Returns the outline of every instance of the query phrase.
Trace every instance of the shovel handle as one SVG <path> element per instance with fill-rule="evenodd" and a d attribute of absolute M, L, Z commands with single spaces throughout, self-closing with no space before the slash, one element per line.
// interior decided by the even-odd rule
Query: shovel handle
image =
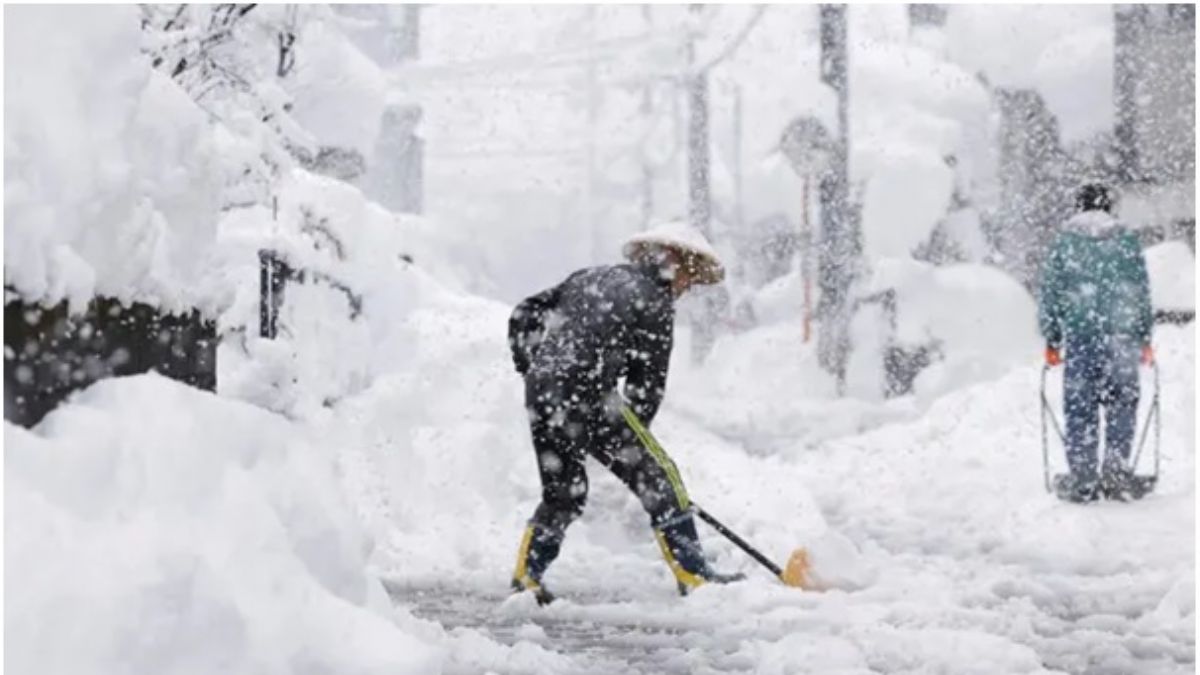
<path fill-rule="evenodd" d="M 698 505 L 693 503 L 693 509 L 695 514 L 744 551 L 759 563 L 769 570 L 777 577 L 782 577 L 783 570 L 764 555 L 720 522 Z"/>

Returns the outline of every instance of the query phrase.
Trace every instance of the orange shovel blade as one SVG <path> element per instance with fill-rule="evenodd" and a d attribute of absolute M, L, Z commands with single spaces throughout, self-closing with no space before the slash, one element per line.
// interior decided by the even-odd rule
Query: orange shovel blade
<path fill-rule="evenodd" d="M 808 590 L 818 590 L 811 576 L 811 565 L 806 549 L 800 548 L 794 551 L 789 558 L 786 566 L 780 577 L 785 585 Z"/>

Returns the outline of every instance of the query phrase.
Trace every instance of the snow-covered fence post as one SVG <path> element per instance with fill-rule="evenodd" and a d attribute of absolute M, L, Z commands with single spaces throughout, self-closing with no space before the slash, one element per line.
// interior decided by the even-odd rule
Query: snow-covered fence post
<path fill-rule="evenodd" d="M 275 250 L 263 249 L 259 251 L 260 269 L 259 285 L 260 295 L 260 336 L 269 339 L 277 338 L 279 317 L 285 296 L 288 282 L 293 281 L 300 284 L 320 283 L 344 295 L 348 306 L 350 320 L 357 320 L 361 315 L 363 307 L 363 298 L 347 284 L 335 277 L 319 271 L 302 268 L 296 269 L 289 265 Z"/>
<path fill-rule="evenodd" d="M 278 50 L 278 60 L 276 70 L 276 77 L 284 78 L 291 72 L 295 65 L 296 59 L 295 48 L 296 38 L 297 10 L 296 6 L 290 5 L 285 12 L 285 23 L 280 28 L 277 34 Z"/>
<path fill-rule="evenodd" d="M 282 302 L 286 284 L 290 271 L 286 264 L 275 251 L 268 249 L 259 250 L 260 271 L 260 336 L 269 339 L 273 339 L 277 336 L 278 328 L 278 317 Z"/>

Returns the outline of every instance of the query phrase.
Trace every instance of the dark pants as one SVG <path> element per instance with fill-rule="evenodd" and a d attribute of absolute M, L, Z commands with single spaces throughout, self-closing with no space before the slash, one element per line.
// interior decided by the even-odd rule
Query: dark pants
<path fill-rule="evenodd" d="M 1104 408 L 1105 428 L 1105 447 L 1103 467 L 1106 472 L 1128 462 L 1135 434 L 1137 408 L 1139 397 L 1139 372 L 1140 345 L 1133 341 L 1116 338 L 1076 339 L 1068 339 L 1066 346 L 1064 390 L 1067 458 L 1072 474 L 1089 481 L 1097 477 L 1097 456 L 1100 434 L 1100 410 Z"/>
<path fill-rule="evenodd" d="M 549 564 L 557 555 L 567 527 L 582 514 L 589 491 L 584 459 L 590 455 L 607 468 L 637 496 L 650 518 L 651 526 L 663 533 L 679 561 L 689 567 L 697 567 L 699 558 L 698 540 L 681 484 L 673 481 L 665 466 L 643 445 L 621 416 L 619 397 L 579 391 L 568 383 L 548 375 L 530 375 L 526 381 L 526 403 L 542 486 L 542 498 L 530 522 L 533 532 L 527 567 L 533 578 L 539 579 Z"/>

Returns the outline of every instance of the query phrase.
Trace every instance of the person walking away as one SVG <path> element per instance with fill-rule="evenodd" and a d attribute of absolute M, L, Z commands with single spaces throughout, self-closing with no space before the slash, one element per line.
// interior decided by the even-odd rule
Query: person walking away
<path fill-rule="evenodd" d="M 1130 456 L 1135 433 L 1139 388 L 1138 363 L 1153 363 L 1152 334 L 1153 316 L 1146 262 L 1136 235 L 1113 217 L 1114 196 L 1108 186 L 1095 183 L 1082 186 L 1076 193 L 1076 214 L 1067 221 L 1053 245 L 1043 271 L 1039 304 L 1039 325 L 1046 342 L 1045 361 L 1050 367 L 1065 363 L 1064 386 L 1064 413 L 1066 421 L 1066 454 L 1070 472 L 1056 479 L 1056 490 L 1062 498 L 1075 502 L 1089 502 L 1101 496 L 1111 499 L 1127 499 L 1134 485 Z M 1102 462 L 1098 457 L 1101 409 L 1104 414 L 1104 449 Z"/>
<path fill-rule="evenodd" d="M 643 425 L 650 426 L 664 395 L 673 340 L 674 302 L 692 286 L 720 283 L 725 270 L 704 237 L 684 222 L 668 222 L 632 238 L 622 248 L 629 263 L 588 268 L 573 273 L 557 286 L 525 299 L 515 307 L 509 322 L 509 340 L 515 369 L 524 377 L 526 403 L 543 494 L 522 536 L 512 583 L 513 592 L 532 591 L 541 605 L 554 599 L 543 583 L 547 568 L 558 555 L 568 526 L 582 514 L 588 492 L 585 458 L 590 455 L 615 474 L 641 500 L 662 552 L 682 594 L 706 582 L 728 582 L 742 577 L 714 572 L 704 559 L 687 496 L 675 466 L 668 457 L 641 444 L 621 409 L 626 405 Z"/>

